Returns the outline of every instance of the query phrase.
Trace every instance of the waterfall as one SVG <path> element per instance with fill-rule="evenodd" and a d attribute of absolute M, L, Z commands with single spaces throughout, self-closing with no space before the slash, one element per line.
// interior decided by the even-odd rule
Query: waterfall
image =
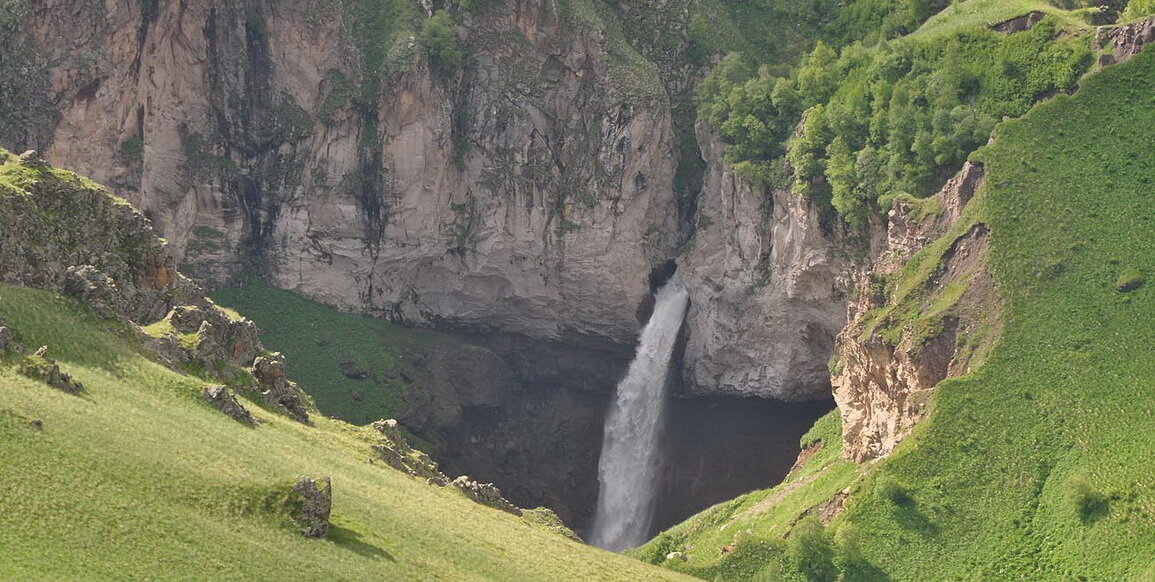
<path fill-rule="evenodd" d="M 688 301 L 688 292 L 674 276 L 657 293 L 654 311 L 642 332 L 636 355 L 630 365 L 626 376 L 617 386 L 615 400 L 607 417 L 599 466 L 600 487 L 596 514 L 590 544 L 612 551 L 619 551 L 634 547 L 644 542 L 652 521 L 659 466 L 658 441 L 663 422 L 666 379 L 670 361 Z"/>

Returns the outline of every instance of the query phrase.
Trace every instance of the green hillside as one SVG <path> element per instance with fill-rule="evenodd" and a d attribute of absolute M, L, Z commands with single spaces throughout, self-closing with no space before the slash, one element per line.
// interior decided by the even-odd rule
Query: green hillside
<path fill-rule="evenodd" d="M 84 306 L 49 293 L 0 285 L 0 318 L 25 346 L 49 345 L 49 355 L 87 388 L 78 397 L 16 374 L 17 355 L 0 358 L 0 549 L 0 580 L 210 579 L 322 579 L 469 580 L 656 579 L 674 576 L 633 560 L 579 544 L 522 519 L 468 500 L 454 489 L 434 487 L 378 463 L 368 464 L 374 432 L 314 415 L 312 427 L 296 423 L 241 399 L 263 423 L 255 429 L 227 418 L 197 398 L 204 379 L 178 374 L 148 359 L 124 325 L 94 318 Z M 333 527 L 326 540 L 303 538 L 277 505 L 278 494 L 299 475 L 333 478 Z"/>
<path fill-rule="evenodd" d="M 1155 296 L 1146 280 L 1155 268 L 1155 209 L 1150 171 L 1155 127 L 1155 54 L 1149 52 L 1093 75 L 1074 96 L 1058 96 L 1018 120 L 1000 124 L 994 144 L 971 156 L 986 165 L 986 182 L 963 218 L 963 223 L 984 222 L 992 229 L 990 267 L 1005 306 L 1003 338 L 979 372 L 939 384 L 930 414 L 888 460 L 856 468 L 839 459 L 836 418 L 825 419 L 809 438 L 821 438 L 822 448 L 788 483 L 717 506 L 664 534 L 635 554 L 659 563 L 669 551 L 686 551 L 689 561 L 667 561 L 670 567 L 711 578 L 773 580 L 1150 580 L 1155 572 L 1155 359 L 1151 358 Z M 851 489 L 845 510 L 825 527 L 803 511 L 820 507 L 846 486 Z"/>

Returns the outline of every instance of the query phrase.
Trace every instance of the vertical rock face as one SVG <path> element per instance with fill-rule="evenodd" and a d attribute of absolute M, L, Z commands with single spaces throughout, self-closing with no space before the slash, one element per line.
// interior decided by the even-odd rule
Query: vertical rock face
<path fill-rule="evenodd" d="M 933 387 L 945 378 L 961 375 L 980 361 L 997 337 L 998 299 L 985 265 L 989 232 L 985 224 L 963 221 L 963 208 L 979 188 L 984 175 L 982 167 L 968 163 L 934 198 L 920 201 L 896 201 L 890 213 L 885 245 L 872 271 L 859 281 L 856 300 L 849 306 L 849 323 L 837 337 L 834 395 L 842 417 L 845 457 L 862 463 L 889 454 L 926 413 Z M 921 250 L 937 265 L 932 274 L 904 295 L 887 278 L 899 276 L 901 267 Z M 951 242 L 938 252 L 929 244 L 947 236 Z M 971 336 L 982 336 L 984 341 L 966 341 Z"/>
<path fill-rule="evenodd" d="M 648 273 L 672 254 L 678 230 L 672 184 L 676 161 L 668 100 L 652 64 L 609 54 L 611 44 L 598 29 L 565 20 L 555 5 L 534 1 L 490 4 L 458 31 L 467 56 L 460 68 L 438 72 L 412 38 L 391 48 L 381 79 L 373 79 L 339 3 L 234 1 L 115 2 L 101 9 L 53 0 L 25 16 L 33 40 L 51 63 L 48 96 L 59 115 L 46 145 L 48 159 L 117 187 L 153 219 L 189 272 L 207 280 L 223 281 L 246 260 L 256 257 L 276 284 L 333 305 L 423 324 L 460 324 L 554 338 L 573 332 L 630 341 L 637 330 L 636 307 L 648 293 Z M 380 84 L 379 94 L 364 94 L 369 80 Z"/>
<path fill-rule="evenodd" d="M 833 349 L 833 339 L 845 323 L 845 283 L 839 279 L 852 265 L 841 237 L 822 228 L 819 208 L 785 191 L 763 192 L 735 174 L 721 162 L 722 146 L 716 139 L 700 133 L 699 140 L 709 167 L 699 204 L 698 224 L 691 248 L 679 258 L 681 276 L 691 291 L 691 307 L 687 317 L 688 336 L 683 367 L 686 384 L 698 392 L 763 396 L 790 401 L 829 397 L 828 361 Z"/>

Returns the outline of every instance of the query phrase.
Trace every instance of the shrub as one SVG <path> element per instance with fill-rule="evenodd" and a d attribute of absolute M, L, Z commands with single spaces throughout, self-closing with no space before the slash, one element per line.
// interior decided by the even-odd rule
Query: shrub
<path fill-rule="evenodd" d="M 1132 266 L 1124 269 L 1117 278 L 1115 286 L 1116 290 L 1120 292 L 1129 292 L 1139 288 L 1144 284 L 1145 280 L 1141 272 L 1138 268 Z"/>
<path fill-rule="evenodd" d="M 1105 516 L 1110 511 L 1110 498 L 1093 487 L 1085 475 L 1080 474 L 1075 476 L 1066 484 L 1066 497 L 1069 503 L 1075 510 L 1082 522 L 1087 523 L 1095 521 Z"/>
<path fill-rule="evenodd" d="M 429 56 L 433 68 L 442 73 L 447 73 L 461 64 L 462 54 L 456 35 L 453 30 L 453 22 L 449 14 L 443 10 L 439 10 L 422 24 L 420 35 L 420 41 Z"/>
<path fill-rule="evenodd" d="M 835 554 L 833 544 L 824 527 L 815 517 L 811 516 L 799 522 L 791 532 L 791 536 L 787 540 L 787 556 L 790 564 L 812 582 L 832 582 L 838 578 L 838 571 L 834 563 Z"/>

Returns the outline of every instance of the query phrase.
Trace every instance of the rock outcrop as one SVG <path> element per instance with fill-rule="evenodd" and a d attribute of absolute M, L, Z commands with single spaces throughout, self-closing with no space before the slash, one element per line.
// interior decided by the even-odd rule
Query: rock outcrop
<path fill-rule="evenodd" d="M 430 485 L 444 486 L 448 484 L 449 480 L 438 468 L 437 463 L 430 458 L 426 454 L 411 447 L 400 430 L 397 421 L 393 419 L 375 421 L 372 425 L 382 436 L 381 442 L 371 447 L 377 458 L 389 466 L 412 476 L 426 479 Z"/>
<path fill-rule="evenodd" d="M 266 405 L 279 410 L 298 422 L 307 423 L 309 418 L 306 403 L 307 397 L 294 382 L 288 380 L 285 374 L 285 360 L 283 355 L 277 351 L 265 356 L 258 356 L 253 360 L 252 373 L 257 381 L 257 385 L 254 389 L 263 399 Z"/>
<path fill-rule="evenodd" d="M 828 363 L 835 336 L 846 322 L 846 283 L 839 279 L 852 264 L 845 250 L 844 236 L 823 227 L 819 207 L 785 191 L 768 192 L 749 183 L 722 163 L 722 145 L 717 139 L 703 133 L 698 136 L 709 168 L 699 203 L 698 222 L 691 249 L 679 258 L 679 274 L 691 292 L 691 305 L 685 322 L 688 333 L 684 362 L 685 383 L 692 391 L 768 397 L 791 401 L 829 397 Z"/>
<path fill-rule="evenodd" d="M 230 418 L 249 425 L 256 425 L 260 422 L 238 401 L 236 397 L 225 385 L 207 385 L 202 388 L 201 397 L 212 406 Z"/>
<path fill-rule="evenodd" d="M 73 379 L 70 375 L 62 371 L 56 361 L 47 356 L 48 346 L 42 346 L 33 354 L 22 358 L 18 364 L 16 370 L 19 374 L 31 379 L 37 380 L 57 389 L 69 394 L 78 394 L 84 391 L 84 387 L 82 383 Z"/>
<path fill-rule="evenodd" d="M 890 213 L 886 244 L 872 271 L 859 282 L 856 299 L 849 307 L 849 325 L 838 335 L 833 379 L 834 393 L 843 421 L 844 457 L 861 462 L 879 458 L 889 454 L 927 412 L 931 393 L 940 380 L 965 373 L 985 356 L 998 336 L 998 299 L 985 265 L 989 232 L 984 224 L 967 219 L 963 209 L 980 186 L 984 175 L 982 167 L 968 163 L 935 197 L 924 200 L 896 200 Z M 904 264 L 921 251 L 938 266 L 925 279 L 910 280 L 918 274 L 902 271 Z M 950 238 L 950 245 L 929 246 L 944 237 Z"/>
<path fill-rule="evenodd" d="M 1096 39 L 1101 49 L 1111 51 L 1102 55 L 1099 62 L 1101 66 L 1107 66 L 1125 61 L 1137 54 L 1148 44 L 1155 40 L 1155 17 L 1115 27 L 1103 27 L 1098 29 Z"/>
<path fill-rule="evenodd" d="M 193 284 L 179 275 L 147 219 L 130 205 L 99 186 L 72 174 L 51 169 L 32 151 L 17 159 L 0 149 L 0 281 L 73 295 L 87 302 L 101 315 L 118 316 L 137 322 L 151 322 L 159 318 L 173 305 L 182 300 L 187 302 L 199 294 Z"/>
<path fill-rule="evenodd" d="M 462 475 L 452 481 L 451 485 L 461 491 L 467 497 L 475 502 L 507 512 L 520 517 L 523 512 L 503 497 L 500 490 L 491 483 L 480 483 L 471 479 L 466 475 Z"/>

